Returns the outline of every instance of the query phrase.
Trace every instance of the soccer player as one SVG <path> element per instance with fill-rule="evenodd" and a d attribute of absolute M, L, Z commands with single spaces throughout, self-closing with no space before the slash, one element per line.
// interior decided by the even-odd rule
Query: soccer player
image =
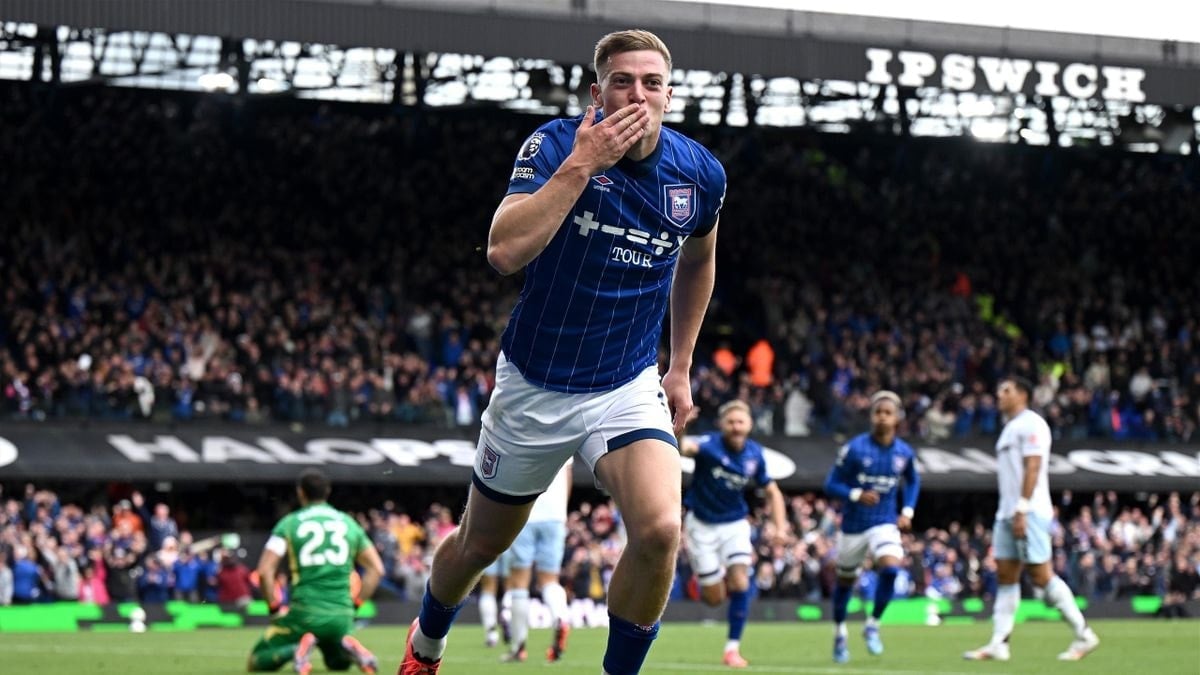
<path fill-rule="evenodd" d="M 676 438 L 692 407 L 690 372 L 696 337 L 712 292 L 718 215 L 725 191 L 725 170 L 705 147 L 661 124 L 672 98 L 670 52 L 660 38 L 644 30 L 626 30 L 603 36 L 594 51 L 597 82 L 591 85 L 592 102 L 581 117 L 551 121 L 534 132 L 519 149 L 506 195 L 493 216 L 487 250 L 488 262 L 503 275 L 525 271 L 523 288 L 502 337 L 493 396 L 484 413 L 468 504 L 460 527 L 439 545 L 419 616 L 410 628 L 400 675 L 437 673 L 452 620 L 483 569 L 508 548 L 525 523 L 533 503 L 570 456 L 577 454 L 616 501 L 628 530 L 628 544 L 611 578 L 608 594 L 610 625 L 603 667 L 611 675 L 638 673 L 655 637 L 671 586 L 681 526 L 680 465 Z M 671 308 L 669 366 L 660 380 L 656 359 L 668 302 Z"/>
<path fill-rule="evenodd" d="M 270 625 L 250 653 L 248 671 L 275 671 L 292 659 L 295 672 L 306 675 L 312 671 L 311 655 L 314 647 L 320 649 L 327 667 L 332 670 L 344 670 L 355 663 L 363 673 L 377 673 L 377 659 L 351 634 L 356 604 L 372 595 L 385 571 L 382 560 L 364 531 L 353 517 L 334 508 L 326 503 L 332 487 L 328 478 L 317 469 L 306 469 L 299 477 L 297 492 L 300 508 L 277 522 L 263 550 L 257 569 L 262 594 L 271 612 Z M 275 582 L 279 562 L 287 556 L 291 579 L 288 604 L 284 606 Z M 351 580 L 356 563 L 364 569 L 358 597 L 352 595 Z"/>
<path fill-rule="evenodd" d="M 570 629 L 566 591 L 558 581 L 565 549 L 566 525 L 573 462 L 569 460 L 559 472 L 549 487 L 534 503 L 529 519 L 509 550 L 510 564 L 507 580 L 507 592 L 511 608 L 511 652 L 505 656 L 507 661 L 525 661 L 527 657 L 526 646 L 529 625 L 530 589 L 533 567 L 536 563 L 538 584 L 543 600 L 550 612 L 554 635 L 553 641 L 546 654 L 547 660 L 553 662 L 561 659 Z"/>
<path fill-rule="evenodd" d="M 688 511 L 684 524 L 690 562 L 701 587 L 701 597 L 705 604 L 716 606 L 724 602 L 728 591 L 728 638 L 724 651 L 723 662 L 730 667 L 743 668 L 750 664 L 740 655 L 740 641 L 747 619 L 749 604 L 749 566 L 753 557 L 750 524 L 746 517 L 750 511 L 744 493 L 748 484 L 753 483 L 765 489 L 775 527 L 775 539 L 785 540 L 789 530 L 783 496 L 777 484 L 767 474 L 762 445 L 749 438 L 752 422 L 749 406 L 740 399 L 723 404 L 718 411 L 719 433 L 706 435 L 698 442 L 685 438 L 680 441 L 680 454 L 695 458 L 693 478 L 684 499 Z"/>
<path fill-rule="evenodd" d="M 833 661 L 843 663 L 850 659 L 846 624 L 847 608 L 864 559 L 869 551 L 878 579 L 871 615 L 867 618 L 863 632 L 868 652 L 873 655 L 881 655 L 884 649 L 879 630 L 879 622 L 894 593 L 895 583 L 904 554 L 900 532 L 909 530 L 919 492 L 919 478 L 915 465 L 913 449 L 895 434 L 904 415 L 899 395 L 882 389 L 871 397 L 869 406 L 871 431 L 857 436 L 841 448 L 836 462 L 826 478 L 825 490 L 828 495 L 842 500 L 844 505 L 841 525 L 837 540 L 837 582 L 833 595 L 833 615 L 836 626 L 833 650 Z M 897 516 L 898 497 L 902 505 Z"/>
<path fill-rule="evenodd" d="M 997 565 L 998 586 L 993 611 L 993 634 L 989 644 L 964 654 L 965 659 L 1007 661 L 1010 657 L 1009 642 L 1020 597 L 1019 581 L 1022 568 L 1027 569 L 1034 584 L 1043 591 L 1046 603 L 1058 609 L 1074 631 L 1075 639 L 1066 650 L 1058 655 L 1059 660 L 1078 661 L 1097 648 L 1099 639 L 1084 619 L 1067 584 L 1053 572 L 1050 561 L 1052 554 L 1050 530 L 1053 514 L 1048 483 L 1048 461 L 1051 445 L 1050 430 L 1046 421 L 1029 407 L 1033 384 L 1021 376 L 1009 376 L 998 384 L 997 405 L 1006 422 L 996 443 L 999 502 L 993 530 L 993 550 Z"/>

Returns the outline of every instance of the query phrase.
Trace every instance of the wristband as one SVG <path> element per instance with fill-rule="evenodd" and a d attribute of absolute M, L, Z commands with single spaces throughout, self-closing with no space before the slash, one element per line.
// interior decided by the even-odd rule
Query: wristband
<path fill-rule="evenodd" d="M 1031 504 L 1030 500 L 1024 497 L 1018 499 L 1015 509 L 1016 513 L 1024 514 L 1031 510 Z"/>
<path fill-rule="evenodd" d="M 903 507 L 901 511 L 901 515 L 907 518 L 912 519 L 914 515 L 914 509 L 911 507 Z"/>
<path fill-rule="evenodd" d="M 849 493 L 849 500 L 853 502 L 858 502 L 862 494 L 863 490 L 860 488 L 853 488 Z"/>

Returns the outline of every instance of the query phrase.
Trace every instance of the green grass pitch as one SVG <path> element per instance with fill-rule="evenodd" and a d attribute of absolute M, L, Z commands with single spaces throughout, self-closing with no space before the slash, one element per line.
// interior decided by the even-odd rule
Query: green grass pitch
<path fill-rule="evenodd" d="M 857 675 L 878 673 L 882 675 L 1065 673 L 1157 675 L 1200 675 L 1200 621 L 1097 621 L 1093 625 L 1103 641 L 1099 650 L 1080 663 L 1060 663 L 1054 658 L 1070 641 L 1069 629 L 1061 623 L 1028 623 L 1018 626 L 1012 642 L 1013 659 L 1006 663 L 974 663 L 961 660 L 961 652 L 982 645 L 990 635 L 989 624 L 884 627 L 886 653 L 878 658 L 867 655 L 859 633 L 862 624 L 851 624 L 851 661 L 843 666 L 831 662 L 831 626 L 823 624 L 779 623 L 750 624 L 744 637 L 742 653 L 752 663 L 745 673 L 809 673 Z M 126 632 L 86 631 L 75 633 L 0 633 L 0 672 L 13 675 L 65 675 L 107 673 L 118 675 L 164 675 L 237 673 L 245 671 L 245 656 L 260 630 L 247 628 L 135 634 Z M 564 662 L 546 665 L 542 656 L 551 636 L 548 631 L 532 631 L 529 661 L 523 664 L 500 664 L 498 651 L 482 646 L 482 631 L 478 625 L 457 626 L 441 672 L 445 675 L 498 675 L 524 673 L 567 675 L 599 673 L 606 632 L 599 629 L 574 630 Z M 674 623 L 665 625 L 642 673 L 671 675 L 728 671 L 720 662 L 725 636 L 724 625 Z M 358 637 L 380 657 L 382 674 L 394 673 L 403 649 L 404 628 L 373 626 L 358 632 Z M 315 672 L 326 672 L 318 657 Z"/>

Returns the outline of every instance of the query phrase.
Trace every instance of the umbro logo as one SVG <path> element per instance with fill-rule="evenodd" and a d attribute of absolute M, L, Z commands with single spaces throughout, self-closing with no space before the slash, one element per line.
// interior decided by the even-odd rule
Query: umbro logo
<path fill-rule="evenodd" d="M 610 192 L 610 187 L 614 182 L 613 180 L 604 175 L 592 176 L 592 179 L 596 184 L 591 187 L 596 190 L 604 192 Z"/>

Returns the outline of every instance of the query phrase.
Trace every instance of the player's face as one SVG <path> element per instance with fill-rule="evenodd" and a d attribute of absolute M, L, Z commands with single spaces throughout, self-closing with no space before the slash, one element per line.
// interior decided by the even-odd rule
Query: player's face
<path fill-rule="evenodd" d="M 871 413 L 871 420 L 874 433 L 878 435 L 894 434 L 899 424 L 899 411 L 893 402 L 888 400 L 883 400 L 876 404 Z"/>
<path fill-rule="evenodd" d="M 752 427 L 752 422 L 748 413 L 738 408 L 727 412 L 720 420 L 719 424 L 724 441 L 732 449 L 740 451 L 743 447 Z"/>
<path fill-rule="evenodd" d="M 603 109 L 606 116 L 630 104 L 637 103 L 647 108 L 649 115 L 649 124 L 644 138 L 657 139 L 664 114 L 668 110 L 673 90 L 668 84 L 670 74 L 663 55 L 652 49 L 618 53 L 609 58 L 608 67 L 599 83 L 593 84 L 591 88 L 593 104 Z"/>
<path fill-rule="evenodd" d="M 1019 388 L 1009 381 L 1002 381 L 998 387 L 997 392 L 997 406 L 1001 413 L 1008 416 L 1020 406 L 1022 393 Z"/>

